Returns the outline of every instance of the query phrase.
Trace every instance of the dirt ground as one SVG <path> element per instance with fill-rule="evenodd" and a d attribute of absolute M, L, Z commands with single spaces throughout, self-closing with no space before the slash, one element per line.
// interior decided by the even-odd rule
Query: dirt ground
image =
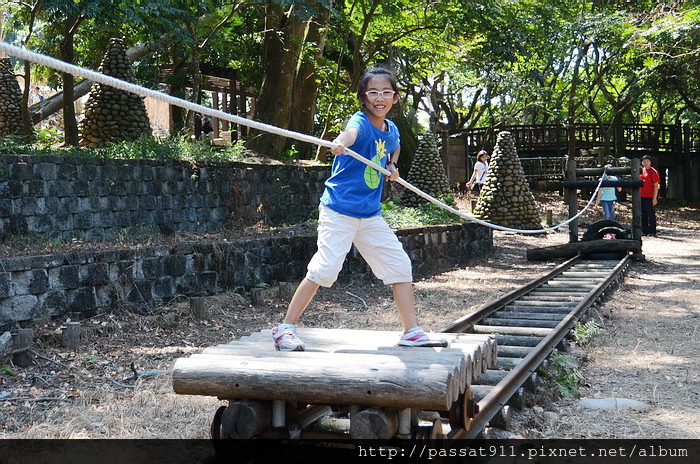
<path fill-rule="evenodd" d="M 175 359 L 280 323 L 286 309 L 287 299 L 276 297 L 271 290 L 263 306 L 252 306 L 249 296 L 229 293 L 208 298 L 209 317 L 196 319 L 183 298 L 143 316 L 118 310 L 82 321 L 84 338 L 77 351 L 61 349 L 61 321 L 49 320 L 35 324 L 34 365 L 25 369 L 13 365 L 9 356 L 0 362 L 6 367 L 0 373 L 0 438 L 207 438 L 213 414 L 221 403 L 216 398 L 174 395 L 169 374 Z M 560 398 L 546 388 L 533 409 L 515 414 L 513 432 L 520 437 L 573 438 L 700 438 L 699 354 L 700 320 L 697 304 L 700 299 L 698 260 L 700 240 L 696 232 L 700 216 L 699 206 L 660 205 L 659 212 L 659 238 L 644 239 L 645 263 L 636 263 L 612 299 L 598 309 L 597 320 L 607 331 L 584 347 L 589 357 L 582 370 L 586 380 L 580 391 L 585 398 L 625 397 L 644 401 L 652 407 L 646 412 L 600 412 L 581 410 L 576 399 Z M 419 323 L 427 330 L 435 331 L 485 303 L 539 276 L 558 263 L 527 262 L 526 249 L 568 242 L 568 227 L 542 237 L 494 232 L 495 251 L 487 257 L 473 260 L 461 267 L 414 282 Z M 388 289 L 377 281 L 337 285 L 321 290 L 301 319 L 299 326 L 399 330 L 400 323 Z M 538 195 L 543 217 L 545 209 L 553 209 L 555 224 L 564 219 L 565 208 L 558 194 Z M 619 222 L 630 223 L 629 204 L 618 205 Z M 599 210 L 588 212 L 582 219 L 582 228 L 602 217 Z M 467 202 L 460 198 L 460 209 L 467 210 Z"/>

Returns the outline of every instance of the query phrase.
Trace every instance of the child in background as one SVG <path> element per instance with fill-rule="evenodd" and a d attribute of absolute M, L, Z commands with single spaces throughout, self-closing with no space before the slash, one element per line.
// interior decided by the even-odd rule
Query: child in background
<path fill-rule="evenodd" d="M 314 296 L 320 286 L 329 287 L 335 282 L 348 252 L 354 243 L 377 277 L 392 287 L 394 299 L 404 330 L 397 344 L 401 346 L 447 346 L 445 339 L 431 340 L 425 332 L 417 326 L 412 285 L 412 269 L 410 260 L 397 237 L 381 215 L 381 198 L 384 176 L 374 169 L 344 153 L 347 147 L 390 171 L 389 181 L 398 178 L 397 162 L 400 150 L 399 133 L 394 123 L 385 119 L 394 104 L 398 102 L 398 89 L 394 75 L 388 69 L 376 68 L 364 73 L 359 82 L 358 97 L 364 109 L 352 115 L 345 130 L 334 141 L 338 146 L 332 150 L 336 156 L 333 163 L 331 177 L 325 182 L 326 188 L 320 200 L 317 243 L 318 249 L 308 265 L 308 272 L 296 291 L 290 303 L 283 323 L 273 329 L 272 334 L 276 349 L 286 351 L 303 351 L 306 345 L 297 337 L 295 324 Z"/>
<path fill-rule="evenodd" d="M 615 203 L 617 199 L 614 187 L 601 187 L 597 196 L 595 204 L 596 207 L 602 205 L 605 220 L 615 220 Z M 618 177 L 605 175 L 604 179 L 611 180 L 618 180 Z M 622 187 L 617 187 L 617 191 L 622 191 Z M 607 168 L 613 167 L 611 165 L 604 166 Z"/>

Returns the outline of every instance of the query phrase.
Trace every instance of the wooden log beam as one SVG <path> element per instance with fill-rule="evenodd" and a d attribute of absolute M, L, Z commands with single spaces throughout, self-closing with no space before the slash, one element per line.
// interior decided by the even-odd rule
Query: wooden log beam
<path fill-rule="evenodd" d="M 642 245 L 641 241 L 626 239 L 615 239 L 609 240 L 602 239 L 598 240 L 584 241 L 546 247 L 536 248 L 527 250 L 526 254 L 528 260 L 535 261 L 545 261 L 560 258 L 570 258 L 580 254 L 596 253 L 619 252 L 641 252 Z"/>
<path fill-rule="evenodd" d="M 202 357 L 181 358 L 176 361 L 173 369 L 172 382 L 174 391 L 179 394 L 214 396 L 222 398 L 271 399 L 322 404 L 360 404 L 393 408 L 414 408 L 440 411 L 449 410 L 454 393 L 451 389 L 452 374 L 434 365 L 429 369 L 398 369 L 380 366 L 375 368 L 329 365 L 314 365 L 310 363 L 264 363 L 248 358 L 235 363 L 229 356 L 213 356 L 209 358 Z"/>
<path fill-rule="evenodd" d="M 370 408 L 362 410 L 351 419 L 350 430 L 351 439 L 388 439 L 394 437 L 398 429 L 398 420 L 397 411 L 380 408 Z"/>
<path fill-rule="evenodd" d="M 248 439 L 257 436 L 262 432 L 270 427 L 272 413 L 271 412 L 271 403 L 267 401 L 240 400 L 236 401 L 232 401 L 224 411 L 221 418 L 223 431 L 232 439 Z"/>

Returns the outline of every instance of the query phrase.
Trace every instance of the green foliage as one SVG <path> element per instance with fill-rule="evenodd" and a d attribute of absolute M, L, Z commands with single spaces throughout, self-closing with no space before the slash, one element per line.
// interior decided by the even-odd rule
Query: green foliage
<path fill-rule="evenodd" d="M 16 373 L 12 370 L 10 366 L 6 365 L 0 365 L 0 371 L 12 376 L 16 375 Z"/>
<path fill-rule="evenodd" d="M 56 128 L 50 127 L 45 128 L 37 130 L 37 144 L 48 147 L 62 144 L 64 141 L 64 134 Z"/>
<path fill-rule="evenodd" d="M 382 204 L 382 214 L 389 225 L 393 228 L 401 228 L 405 227 L 444 224 L 459 222 L 460 218 L 458 216 L 446 211 L 433 203 L 428 203 L 422 204 L 416 207 L 410 207 L 402 205 L 397 201 L 392 201 Z M 439 198 L 443 203 L 450 204 L 455 204 L 450 194 Z"/>
<path fill-rule="evenodd" d="M 581 345 L 589 343 L 593 338 L 602 335 L 606 330 L 592 319 L 584 324 L 577 322 L 574 327 L 573 337 L 576 342 Z"/>
<path fill-rule="evenodd" d="M 545 378 L 550 380 L 555 390 L 561 395 L 565 397 L 575 397 L 579 396 L 579 386 L 583 383 L 584 379 L 583 375 L 577 365 L 575 356 L 554 352 L 549 358 L 548 368 L 545 370 L 540 370 L 540 374 Z"/>
<path fill-rule="evenodd" d="M 215 147 L 204 141 L 189 141 L 183 138 L 174 137 L 160 141 L 145 137 L 139 139 L 135 141 L 127 141 L 99 149 L 57 148 L 48 142 L 57 134 L 53 129 L 46 129 L 40 137 L 41 142 L 35 145 L 23 143 L 20 139 L 10 137 L 0 138 L 0 153 L 7 154 L 52 155 L 123 159 L 184 160 L 194 162 L 221 162 L 242 160 L 253 155 L 244 146 L 241 141 L 229 147 Z"/>

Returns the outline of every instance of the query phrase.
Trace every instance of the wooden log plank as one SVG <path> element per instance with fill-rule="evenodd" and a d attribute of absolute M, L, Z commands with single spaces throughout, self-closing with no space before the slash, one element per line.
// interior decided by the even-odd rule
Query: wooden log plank
<path fill-rule="evenodd" d="M 452 344 L 452 348 L 421 348 L 386 346 L 379 346 L 373 349 L 365 345 L 361 347 L 354 345 L 335 345 L 331 347 L 326 346 L 322 348 L 308 348 L 302 353 L 317 353 L 324 354 L 335 353 L 358 354 L 382 354 L 401 358 L 415 356 L 432 355 L 443 352 L 439 350 L 456 350 L 464 355 L 467 360 L 466 377 L 468 386 L 473 378 L 485 369 L 494 365 L 497 354 L 495 339 L 488 344 L 488 351 L 482 351 L 482 345 L 472 345 Z M 265 344 L 262 348 L 259 341 L 242 339 L 223 346 L 228 346 L 234 349 L 248 349 L 257 350 L 262 353 L 276 352 L 274 350 L 264 348 L 271 342 L 261 342 Z"/>
<path fill-rule="evenodd" d="M 376 371 L 380 369 L 385 376 L 392 375 L 401 375 L 401 371 L 407 369 L 411 370 L 432 369 L 437 374 L 438 370 L 444 372 L 448 384 L 451 401 L 455 401 L 460 392 L 465 391 L 472 382 L 471 364 L 467 364 L 465 357 L 454 357 L 450 360 L 442 358 L 435 359 L 415 357 L 410 360 L 399 360 L 392 356 L 315 353 L 303 352 L 271 352 L 272 356 L 252 356 L 233 349 L 229 346 L 206 349 L 200 354 L 194 354 L 190 358 L 206 363 L 208 359 L 217 358 L 224 358 L 233 366 L 247 366 L 251 363 L 265 363 L 274 365 L 282 363 L 302 365 L 306 368 L 315 367 L 353 366 L 349 375 L 356 370 L 365 369 Z"/>
<path fill-rule="evenodd" d="M 307 346 L 307 351 L 313 350 L 332 351 L 344 350 L 354 346 L 360 346 L 365 349 L 398 350 L 408 350 L 409 352 L 435 350 L 440 348 L 433 348 L 397 347 L 388 343 L 399 338 L 400 332 L 359 330 L 298 328 L 297 332 Z M 476 334 L 441 334 L 436 334 L 449 340 L 452 347 L 462 349 L 471 354 L 474 365 L 474 369 L 477 373 L 495 364 L 496 352 L 496 342 L 492 337 Z M 271 333 L 269 329 L 249 335 L 231 343 L 231 345 L 249 342 L 260 342 L 272 344 Z"/>
<path fill-rule="evenodd" d="M 232 401 L 224 411 L 221 418 L 222 430 L 229 438 L 236 439 L 247 439 L 255 437 L 265 430 L 270 427 L 272 414 L 271 409 L 271 403 L 267 401 L 238 400 L 239 401 Z"/>
<path fill-rule="evenodd" d="M 535 299 L 529 300 L 519 299 L 514 302 L 515 305 L 520 306 L 540 306 L 555 307 L 559 306 L 566 307 L 574 307 L 570 301 L 565 301 L 560 298 L 557 300 L 539 300 Z"/>
<path fill-rule="evenodd" d="M 350 428 L 350 434 L 352 439 L 389 439 L 396 435 L 398 428 L 398 416 L 396 411 L 379 408 L 368 408 L 359 412 L 351 419 Z"/>
<path fill-rule="evenodd" d="M 499 357 L 516 357 L 523 358 L 532 352 L 532 347 L 520 346 L 506 346 L 500 345 L 498 348 L 498 353 Z"/>
<path fill-rule="evenodd" d="M 536 347 L 543 339 L 539 337 L 519 336 L 497 335 L 496 338 L 499 347 L 508 345 L 509 346 Z"/>
<path fill-rule="evenodd" d="M 444 369 L 407 369 L 393 370 L 382 367 L 371 369 L 348 366 L 308 366 L 303 364 L 281 363 L 263 363 L 248 361 L 234 365 L 228 357 L 214 356 L 210 359 L 184 358 L 177 359 L 173 368 L 172 381 L 174 391 L 179 394 L 214 396 L 222 398 L 269 399 L 304 402 L 311 404 L 360 404 L 393 408 L 414 408 L 441 411 L 448 410 L 452 402 L 453 393 L 449 386 L 452 380 L 451 375 L 445 375 Z"/>
<path fill-rule="evenodd" d="M 510 305 L 503 308 L 507 312 L 511 312 L 534 311 L 543 313 L 568 314 L 575 306 L 568 307 L 560 306 L 528 306 Z"/>
<path fill-rule="evenodd" d="M 463 351 L 448 348 L 438 353 L 430 352 L 397 353 L 392 354 L 376 351 L 354 352 L 350 353 L 342 352 L 335 352 L 331 353 L 311 351 L 294 352 L 258 350 L 256 346 L 242 345 L 221 345 L 204 349 L 200 354 L 242 357 L 258 360 L 268 360 L 272 362 L 298 362 L 303 363 L 310 359 L 335 363 L 339 365 L 351 364 L 356 365 L 380 365 L 404 366 L 408 368 L 429 368 L 436 365 L 454 369 L 456 375 L 466 378 L 471 378 L 471 356 Z"/>
<path fill-rule="evenodd" d="M 488 334 L 511 335 L 536 336 L 544 337 L 551 333 L 552 329 L 546 328 L 518 327 L 511 327 L 501 326 L 497 327 L 480 325 L 476 324 L 471 328 L 475 333 Z"/>
<path fill-rule="evenodd" d="M 487 385 L 494 386 L 498 384 L 510 371 L 490 369 L 480 375 L 475 384 L 472 385 L 472 388 L 477 385 Z"/>
<path fill-rule="evenodd" d="M 515 319 L 495 318 L 492 317 L 484 319 L 484 323 L 494 326 L 499 326 L 494 328 L 494 332 L 499 332 L 499 327 L 512 327 L 553 328 L 557 326 L 560 321 L 539 320 L 527 319 Z"/>
<path fill-rule="evenodd" d="M 492 314 L 495 318 L 534 320 L 540 320 L 561 321 L 565 314 L 559 313 L 537 313 L 533 312 L 513 311 L 498 311 Z"/>

